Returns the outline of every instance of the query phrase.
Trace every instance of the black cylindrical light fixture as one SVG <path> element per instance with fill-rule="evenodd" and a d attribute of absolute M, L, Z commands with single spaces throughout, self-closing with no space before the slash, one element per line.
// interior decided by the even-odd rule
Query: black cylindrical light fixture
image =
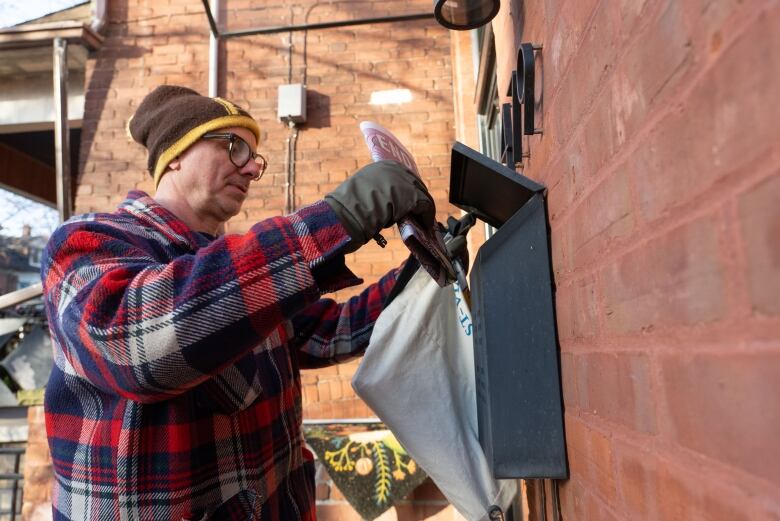
<path fill-rule="evenodd" d="M 492 20 L 498 12 L 500 7 L 500 0 L 434 0 L 434 12 L 436 20 L 443 26 L 449 29 L 456 30 L 470 30 L 484 25 Z"/>

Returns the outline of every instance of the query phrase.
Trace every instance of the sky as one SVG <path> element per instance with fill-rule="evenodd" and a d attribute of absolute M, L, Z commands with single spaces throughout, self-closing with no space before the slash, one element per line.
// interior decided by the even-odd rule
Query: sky
<path fill-rule="evenodd" d="M 86 0 L 0 0 L 0 27 L 8 27 L 75 5 L 83 3 Z"/>
<path fill-rule="evenodd" d="M 57 223 L 58 218 L 56 210 L 0 188 L 0 234 L 16 236 L 21 235 L 23 224 L 29 224 L 32 228 L 32 235 L 50 235 Z M 0 0 L 0 27 L 9 27 L 75 5 L 82 3 L 86 0 Z"/>
<path fill-rule="evenodd" d="M 6 190 L 0 188 L 0 234 L 11 236 L 21 236 L 23 227 L 26 223 L 31 226 L 33 236 L 50 236 L 58 222 L 58 213 L 56 209 L 36 202 Z"/>

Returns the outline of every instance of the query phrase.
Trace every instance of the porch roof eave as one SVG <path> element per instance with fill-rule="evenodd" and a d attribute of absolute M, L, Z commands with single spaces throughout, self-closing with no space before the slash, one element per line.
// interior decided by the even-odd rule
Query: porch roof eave
<path fill-rule="evenodd" d="M 104 38 L 93 30 L 88 23 L 77 21 L 62 21 L 47 23 L 23 25 L 0 29 L 0 50 L 13 49 L 19 49 L 52 45 L 52 41 L 56 38 L 61 38 L 69 42 L 82 45 L 91 51 L 99 49 L 102 45 Z"/>

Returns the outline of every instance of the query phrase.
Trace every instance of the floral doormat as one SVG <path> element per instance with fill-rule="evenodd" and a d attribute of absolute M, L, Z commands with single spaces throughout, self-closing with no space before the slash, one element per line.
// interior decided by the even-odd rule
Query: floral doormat
<path fill-rule="evenodd" d="M 365 520 L 373 520 L 406 496 L 427 478 L 426 474 L 407 453 L 392 433 L 381 424 L 357 425 L 330 424 L 305 427 L 306 440 L 326 467 L 334 483 L 352 506 Z"/>

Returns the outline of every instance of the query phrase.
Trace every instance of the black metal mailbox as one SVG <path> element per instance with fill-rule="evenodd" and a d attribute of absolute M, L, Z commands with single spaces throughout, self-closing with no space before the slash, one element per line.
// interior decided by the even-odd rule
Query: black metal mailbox
<path fill-rule="evenodd" d="M 479 249 L 470 277 L 474 337 L 479 437 L 495 478 L 564 478 L 568 475 L 565 444 L 548 229 L 544 196 L 544 187 L 460 143 L 453 145 L 450 202 L 470 212 L 499 230 Z"/>

